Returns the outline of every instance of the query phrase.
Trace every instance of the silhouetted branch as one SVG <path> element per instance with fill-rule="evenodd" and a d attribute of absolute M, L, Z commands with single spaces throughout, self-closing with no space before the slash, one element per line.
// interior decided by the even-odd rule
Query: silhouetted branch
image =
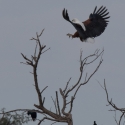
<path fill-rule="evenodd" d="M 60 94 L 62 95 L 63 101 L 62 114 L 66 116 L 69 114 L 65 112 L 66 104 L 66 97 L 65 97 L 63 92 L 61 88 L 60 89 Z"/>
<path fill-rule="evenodd" d="M 75 87 L 76 89 L 76 86 L 80 83 L 83 73 L 83 69 L 85 65 L 89 65 L 90 64 L 96 60 L 103 54 L 104 50 L 103 50 L 99 53 L 98 54 L 99 50 L 96 50 L 95 53 L 89 56 L 88 56 L 82 60 L 82 52 L 81 50 L 80 59 L 80 76 L 76 84 L 72 86 L 72 88 L 67 91 L 65 95 L 66 97 L 70 91 L 71 92 Z M 86 81 L 87 82 L 82 83 L 77 89 L 79 89 L 80 86 L 86 84 L 95 73 L 97 71 L 101 64 L 103 60 L 102 59 L 101 57 L 99 64 L 96 69 L 90 76 Z M 91 57 L 95 57 L 93 60 L 87 63 L 87 60 Z"/>
<path fill-rule="evenodd" d="M 71 112 L 72 112 L 73 107 L 73 103 L 75 99 L 76 95 L 79 90 L 79 88 L 83 85 L 87 84 L 94 74 L 96 73 L 100 66 L 103 60 L 102 61 L 102 57 L 104 50 L 102 50 L 99 54 L 99 49 L 97 49 L 94 53 L 94 54 L 88 56 L 83 59 L 82 50 L 80 53 L 80 74 L 77 81 L 69 88 L 69 84 L 71 80 L 71 77 L 68 81 L 65 87 L 64 86 L 64 90 L 60 88 L 59 90 L 63 101 L 63 104 L 61 108 L 59 104 L 58 92 L 56 90 L 56 98 L 55 100 L 51 97 L 55 107 L 56 113 L 52 112 L 51 110 L 46 108 L 44 103 L 45 101 L 45 96 L 43 99 L 43 93 L 46 89 L 49 86 L 47 86 L 41 90 L 40 90 L 38 82 L 37 71 L 38 65 L 41 55 L 42 54 L 48 51 L 51 48 L 49 48 L 45 50 L 46 45 L 41 45 L 40 38 L 40 36 L 43 34 L 44 28 L 40 34 L 36 33 L 36 38 L 32 37 L 31 41 L 32 40 L 35 40 L 36 44 L 34 54 L 31 55 L 30 59 L 25 56 L 21 53 L 22 56 L 26 62 L 25 63 L 21 62 L 24 64 L 30 65 L 33 69 L 32 73 L 34 78 L 34 84 L 37 94 L 39 102 L 39 104 L 34 104 L 34 105 L 38 110 L 25 109 L 21 109 L 13 110 L 5 113 L 7 113 L 19 111 L 24 111 L 24 112 L 28 111 L 37 112 L 42 114 L 46 117 L 44 117 L 40 120 L 39 121 L 38 125 L 39 125 L 45 120 L 55 121 L 54 122 L 53 124 L 57 122 L 64 122 L 68 124 L 69 125 L 73 125 L 73 121 Z M 85 73 L 85 77 L 84 82 L 81 82 L 81 80 L 83 76 L 83 72 L 85 71 L 85 67 L 89 65 L 98 59 L 100 56 L 101 58 L 98 64 L 95 68 L 93 72 L 89 75 L 87 74 L 89 73 Z M 67 97 L 72 93 L 73 93 L 70 99 L 70 101 Z M 66 110 L 66 106 L 69 105 L 69 110 Z M 121 118 L 125 115 L 123 114 Z"/>
<path fill-rule="evenodd" d="M 59 115 L 61 115 L 60 110 L 59 102 L 58 97 L 58 92 L 56 90 L 56 97 L 58 110 Z"/>
<path fill-rule="evenodd" d="M 108 107 L 110 105 L 111 106 L 115 109 L 113 110 L 108 110 L 111 111 L 115 111 L 115 117 L 114 118 L 117 124 L 118 125 L 122 124 L 121 123 L 121 121 L 125 113 L 125 108 L 119 108 L 113 103 L 112 98 L 110 101 L 109 98 L 108 92 L 106 87 L 105 78 L 104 80 L 104 85 L 103 89 L 104 89 L 106 93 L 107 101 L 109 103 Z M 119 122 L 117 122 L 116 117 L 116 111 L 120 111 L 122 113 L 119 119 Z M 123 124 L 124 124 L 124 123 L 123 122 Z"/>
<path fill-rule="evenodd" d="M 62 122 L 67 122 L 64 120 L 60 120 L 56 119 L 58 120 L 46 117 L 43 118 L 43 120 L 42 118 L 38 124 L 39 125 L 46 119 L 51 121 Z"/>
<path fill-rule="evenodd" d="M 48 86 L 46 86 L 41 92 L 41 95 L 44 91 Z"/>
<path fill-rule="evenodd" d="M 73 106 L 73 100 L 75 99 L 72 95 L 70 105 L 70 109 L 68 113 L 71 113 Z"/>
<path fill-rule="evenodd" d="M 66 91 L 68 86 L 71 79 L 72 78 L 70 78 L 66 85 L 65 89 L 63 91 L 64 95 Z"/>
<path fill-rule="evenodd" d="M 54 99 L 52 97 L 51 95 L 51 97 L 55 107 L 56 113 L 57 115 L 57 110 L 56 101 L 54 101 Z"/>
<path fill-rule="evenodd" d="M 42 54 L 49 50 L 51 48 L 49 48 L 47 49 L 40 54 Z"/>
<path fill-rule="evenodd" d="M 15 109 L 17 110 L 13 110 L 1 113 L 0 114 L 6 114 L 19 111 L 23 111 L 26 112 L 30 110 L 30 111 L 39 113 L 43 114 L 41 113 L 44 113 L 39 110 L 33 109 Z"/>

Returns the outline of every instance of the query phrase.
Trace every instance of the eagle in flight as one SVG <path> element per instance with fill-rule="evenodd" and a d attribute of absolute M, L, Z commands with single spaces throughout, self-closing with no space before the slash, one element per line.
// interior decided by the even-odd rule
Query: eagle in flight
<path fill-rule="evenodd" d="M 94 38 L 102 34 L 107 26 L 109 21 L 106 19 L 110 18 L 110 16 L 106 16 L 110 13 L 108 12 L 107 11 L 106 7 L 101 6 L 97 11 L 97 6 L 96 6 L 93 12 L 93 13 L 90 14 L 89 19 L 83 22 L 81 22 L 77 19 L 76 18 L 71 21 L 68 15 L 68 13 L 66 9 L 64 7 L 64 10 L 62 12 L 63 18 L 71 23 L 75 28 L 77 30 L 73 35 L 68 33 L 67 35 L 70 37 L 74 38 L 79 37 L 82 42 L 87 40 L 87 38 Z"/>

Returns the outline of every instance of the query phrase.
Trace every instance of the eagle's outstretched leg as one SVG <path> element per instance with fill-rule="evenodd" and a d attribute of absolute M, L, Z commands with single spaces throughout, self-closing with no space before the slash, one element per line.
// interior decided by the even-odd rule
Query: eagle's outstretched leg
<path fill-rule="evenodd" d="M 66 35 L 70 37 L 68 38 L 72 37 L 73 38 L 79 37 L 78 31 L 77 33 L 76 31 L 73 35 L 69 33 Z"/>
<path fill-rule="evenodd" d="M 67 36 L 69 36 L 69 38 L 72 37 L 73 39 L 73 35 L 68 33 Z"/>

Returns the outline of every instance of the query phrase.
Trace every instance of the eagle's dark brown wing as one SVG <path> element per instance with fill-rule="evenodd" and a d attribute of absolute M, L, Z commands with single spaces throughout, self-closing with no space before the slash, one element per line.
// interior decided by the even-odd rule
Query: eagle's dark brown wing
<path fill-rule="evenodd" d="M 110 16 L 108 17 L 106 16 L 110 13 L 108 12 L 107 11 L 106 7 L 101 6 L 97 11 L 97 6 L 96 6 L 93 12 L 93 13 L 90 14 L 89 19 L 83 22 L 83 24 L 84 24 L 86 28 L 86 32 L 85 32 L 88 38 L 89 37 L 96 37 L 102 34 L 104 31 L 109 21 L 106 19 L 110 18 Z"/>

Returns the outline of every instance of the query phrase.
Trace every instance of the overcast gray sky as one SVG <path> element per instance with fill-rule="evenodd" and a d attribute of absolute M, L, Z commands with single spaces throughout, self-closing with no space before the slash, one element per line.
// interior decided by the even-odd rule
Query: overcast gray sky
<path fill-rule="evenodd" d="M 88 84 L 82 87 L 76 97 L 73 108 L 73 119 L 74 125 L 92 125 L 94 120 L 97 121 L 97 125 L 107 125 L 116 124 L 113 117 L 115 112 L 109 112 L 110 107 L 106 107 L 107 102 L 106 97 L 104 90 L 100 87 L 96 80 L 100 81 L 101 84 L 103 84 L 103 80 L 106 79 L 107 88 L 109 92 L 110 97 L 112 97 L 114 103 L 120 107 L 125 108 L 125 100 L 124 96 L 125 88 L 125 55 L 124 57 L 125 49 L 125 1 L 123 0 L 102 0 L 71 0 L 69 1 L 65 0 L 61 1 L 57 0 L 26 0 L 28 1 L 20 0 L 21 1 L 13 0 L 1 0 L 0 3 L 0 72 L 0 109 L 4 107 L 8 110 L 11 110 L 21 108 L 32 108 L 30 109 L 36 108 L 32 105 L 38 104 L 37 94 L 33 85 L 33 76 L 28 72 L 32 71 L 32 67 L 24 65 L 19 63 L 24 61 L 20 53 L 24 53 L 28 58 L 34 51 L 35 42 L 28 39 L 35 37 L 35 32 L 41 32 L 42 28 L 46 28 L 41 38 L 41 43 L 52 49 L 42 55 L 41 59 L 39 63 L 38 73 L 39 83 L 40 89 L 44 88 L 47 84 L 49 86 L 44 93 L 46 97 L 46 107 L 51 108 L 54 112 L 54 107 L 51 98 L 51 94 L 54 98 L 55 94 L 55 91 L 59 89 L 60 87 L 64 88 L 66 83 L 70 77 L 72 77 L 71 84 L 75 83 L 77 81 L 79 74 L 79 61 L 80 49 L 82 49 L 84 57 L 88 55 L 93 53 L 97 48 L 102 50 L 103 46 L 105 50 L 103 57 L 104 61 L 98 71 L 93 77 Z M 96 5 L 99 7 L 103 5 L 107 7 L 111 17 L 109 24 L 104 33 L 100 36 L 95 39 L 95 43 L 83 43 L 78 39 L 70 39 L 65 35 L 68 33 L 75 33 L 75 28 L 71 24 L 63 19 L 62 15 L 62 11 L 64 8 L 68 9 L 68 12 L 71 19 L 76 18 L 82 21 L 88 19 L 89 15 L 93 10 Z M 85 70 L 89 72 L 90 74 L 95 67 L 93 67 Z M 29 122 L 28 125 L 36 125 L 37 122 Z M 47 125 L 51 123 L 45 121 L 43 124 Z M 41 118 L 44 116 L 39 116 L 37 117 Z"/>

